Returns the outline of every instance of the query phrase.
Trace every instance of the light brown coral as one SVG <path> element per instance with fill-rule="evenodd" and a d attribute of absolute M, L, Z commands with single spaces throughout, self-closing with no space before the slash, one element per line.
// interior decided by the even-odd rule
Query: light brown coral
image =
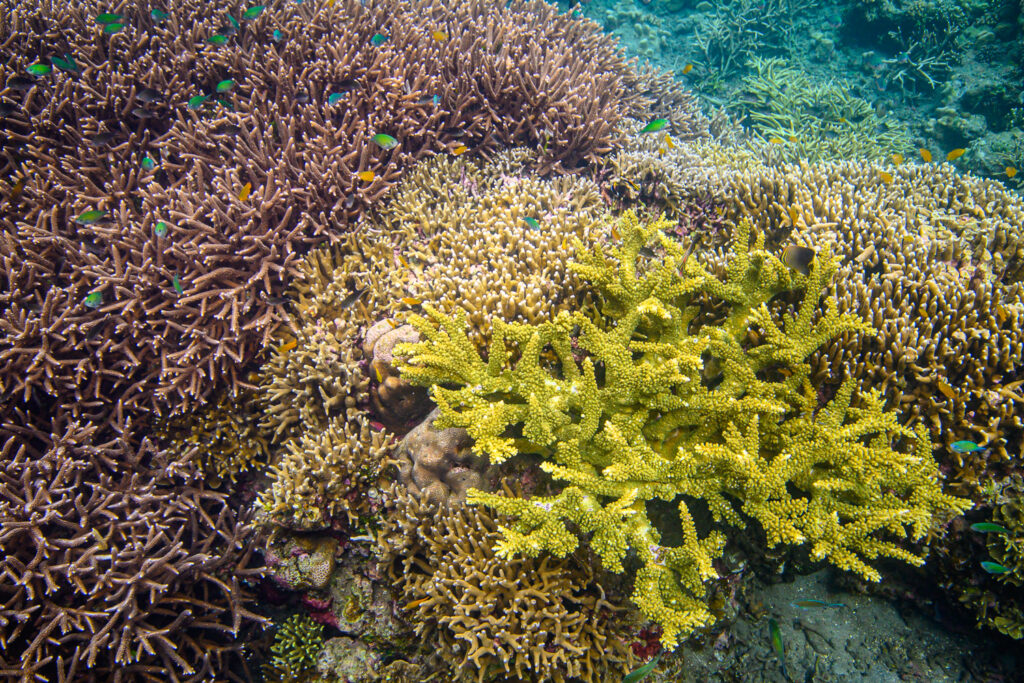
<path fill-rule="evenodd" d="M 415 496 L 427 503 L 442 505 L 451 502 L 464 503 L 467 491 L 471 488 L 484 488 L 485 476 L 489 464 L 486 458 L 473 453 L 472 440 L 465 429 L 459 428 L 438 429 L 433 425 L 440 412 L 435 408 L 423 421 L 406 435 L 396 447 L 392 462 L 398 467 L 398 480 Z"/>
<path fill-rule="evenodd" d="M 370 402 L 374 413 L 385 425 L 403 433 L 427 414 L 432 408 L 426 389 L 403 381 L 394 363 L 393 348 L 397 343 L 412 343 L 419 340 L 419 335 L 412 326 L 399 324 L 391 319 L 385 319 L 370 327 L 365 334 L 362 345 L 363 354 L 368 360 L 371 371 L 376 382 L 371 386 Z"/>
<path fill-rule="evenodd" d="M 500 536 L 497 523 L 485 510 L 457 505 L 448 507 L 425 503 L 396 488 L 391 499 L 392 508 L 380 537 L 384 545 L 383 560 L 421 639 L 438 644 L 453 681 L 483 681 L 503 672 L 516 680 L 587 681 L 617 680 L 630 669 L 634 658 L 624 641 L 626 624 L 594 579 L 591 561 L 574 557 L 498 561 L 492 548 Z"/>

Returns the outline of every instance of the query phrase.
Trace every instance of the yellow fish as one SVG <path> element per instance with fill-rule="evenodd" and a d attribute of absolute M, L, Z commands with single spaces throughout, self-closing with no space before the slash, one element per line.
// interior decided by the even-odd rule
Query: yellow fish
<path fill-rule="evenodd" d="M 840 117 L 839 120 L 839 122 L 843 123 L 847 123 L 848 122 L 846 118 L 844 117 Z"/>
<path fill-rule="evenodd" d="M 283 354 L 297 347 L 297 340 L 292 340 L 282 345 L 278 348 L 278 352 Z"/>
<path fill-rule="evenodd" d="M 768 140 L 769 143 L 776 144 L 781 144 L 785 141 L 784 140 L 778 137 L 773 137 Z"/>
<path fill-rule="evenodd" d="M 411 306 L 417 306 L 423 302 L 419 299 L 411 297 L 404 297 L 400 299 L 401 303 Z"/>
<path fill-rule="evenodd" d="M 941 380 L 937 380 L 937 387 L 942 394 L 951 400 L 956 398 L 956 393 L 951 386 Z"/>
<path fill-rule="evenodd" d="M 1008 166 L 1005 168 L 1005 172 L 1008 178 L 1013 178 L 1018 172 L 1016 168 L 1012 166 Z"/>
<path fill-rule="evenodd" d="M 799 213 L 796 206 L 789 206 L 789 216 L 791 220 L 791 224 L 795 227 L 797 223 L 797 220 L 799 216 Z"/>
<path fill-rule="evenodd" d="M 904 159 L 903 155 L 898 153 L 891 155 L 893 163 L 898 165 L 902 163 Z"/>
<path fill-rule="evenodd" d="M 797 137 L 793 135 L 791 135 L 787 138 L 789 142 L 793 142 L 793 143 L 797 142 Z"/>
<path fill-rule="evenodd" d="M 408 262 L 402 255 L 398 254 L 397 259 L 401 265 L 405 268 L 410 268 L 410 266 Z"/>
<path fill-rule="evenodd" d="M 374 363 L 373 366 L 378 383 L 383 383 L 384 380 L 383 375 L 380 369 L 376 363 Z"/>
<path fill-rule="evenodd" d="M 237 197 L 239 201 L 245 201 L 249 198 L 252 188 L 252 183 L 247 182 L 242 188 Z"/>
<path fill-rule="evenodd" d="M 452 154 L 456 156 L 463 154 L 468 151 L 468 147 L 464 145 L 460 144 L 452 150 Z"/>
<path fill-rule="evenodd" d="M 448 36 L 444 31 L 436 30 L 431 33 L 432 38 L 439 42 L 443 42 L 448 40 Z"/>
<path fill-rule="evenodd" d="M 880 171 L 879 176 L 884 183 L 889 184 L 893 182 L 894 178 L 892 174 L 884 171 Z"/>
<path fill-rule="evenodd" d="M 1007 313 L 1005 309 L 1001 304 L 996 304 L 996 311 L 999 324 L 1003 324 L 1007 318 Z"/>
<path fill-rule="evenodd" d="M 694 66 L 692 63 L 689 63 L 684 66 L 682 70 L 682 74 L 687 74 L 692 70 Z"/>
<path fill-rule="evenodd" d="M 666 133 L 664 137 L 664 144 L 667 149 L 674 149 L 676 146 L 674 142 L 668 134 Z"/>
<path fill-rule="evenodd" d="M 922 158 L 926 162 L 932 162 L 932 156 L 929 150 L 920 147 L 919 152 Z"/>
<path fill-rule="evenodd" d="M 615 240 L 619 240 L 620 238 L 620 234 L 616 226 L 613 225 L 611 229 L 611 235 Z"/>
<path fill-rule="evenodd" d="M 368 171 L 361 171 L 356 174 L 359 179 L 368 182 L 375 180 L 376 175 L 374 171 Z"/>
<path fill-rule="evenodd" d="M 967 150 L 963 148 L 957 148 L 950 151 L 946 156 L 946 161 L 953 161 L 963 155 Z"/>

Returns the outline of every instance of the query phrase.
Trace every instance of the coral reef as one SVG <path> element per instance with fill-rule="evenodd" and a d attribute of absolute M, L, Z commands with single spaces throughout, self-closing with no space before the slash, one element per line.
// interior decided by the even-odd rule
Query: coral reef
<path fill-rule="evenodd" d="M 483 509 L 430 504 L 396 488 L 389 500 L 390 513 L 379 537 L 383 545 L 382 560 L 424 647 L 439 647 L 440 663 L 451 672 L 446 680 L 482 682 L 504 674 L 515 680 L 585 681 L 590 682 L 615 680 L 630 669 L 634 658 L 625 642 L 625 624 L 594 579 L 591 561 L 580 556 L 502 559 L 493 548 L 501 537 L 498 520 Z"/>
<path fill-rule="evenodd" d="M 269 434 L 259 427 L 257 417 L 252 411 L 254 395 L 252 391 L 247 389 L 234 396 L 224 392 L 214 400 L 187 413 L 164 420 L 156 420 L 151 432 L 152 436 L 175 451 L 191 455 L 201 464 L 207 485 L 215 486 L 226 479 L 234 483 L 240 475 L 265 465 L 269 457 Z"/>
<path fill-rule="evenodd" d="M 879 116 L 868 101 L 851 93 L 850 84 L 839 78 L 827 84 L 812 82 L 808 75 L 780 58 L 763 58 L 754 56 L 748 66 L 750 73 L 744 76 L 737 93 L 732 97 L 727 109 L 746 123 L 760 140 L 770 145 L 769 152 L 773 159 L 788 161 L 804 160 L 808 162 L 839 159 L 876 159 L 910 149 L 910 139 L 906 127 L 890 117 Z"/>
<path fill-rule="evenodd" d="M 436 408 L 416 427 L 405 436 L 395 449 L 394 462 L 398 469 L 398 479 L 409 492 L 425 502 L 442 505 L 452 501 L 464 502 L 467 491 L 471 488 L 483 488 L 488 463 L 486 459 L 475 454 L 472 449 L 472 442 L 467 431 L 461 428 L 438 429 L 433 426 L 439 412 Z"/>
<path fill-rule="evenodd" d="M 386 424 L 397 425 L 400 429 L 410 423 L 415 424 L 431 409 L 431 404 L 423 388 L 412 385 L 402 380 L 394 366 L 392 350 L 396 344 L 418 341 L 418 333 L 410 326 L 401 324 L 391 319 L 385 319 L 370 327 L 363 338 L 362 350 L 377 381 L 371 387 L 370 400 L 374 415 Z"/>
<path fill-rule="evenodd" d="M 243 647 L 251 631 L 264 620 L 251 612 L 252 596 L 248 586 L 264 573 L 252 552 L 252 530 L 245 515 L 235 514 L 225 494 L 208 489 L 195 461 L 172 451 L 160 451 L 129 421 L 105 428 L 62 417 L 53 424 L 44 416 L 20 415 L 18 421 L 0 426 L 0 577 L 0 677 L 9 680 L 103 680 L 107 681 L 208 679 L 229 666 L 244 672 Z"/>
<path fill-rule="evenodd" d="M 472 490 L 468 498 L 516 518 L 495 549 L 498 557 L 566 556 L 579 544 L 568 523 L 585 535 L 606 568 L 620 573 L 630 548 L 641 560 L 632 597 L 644 615 L 663 626 L 662 644 L 673 649 L 681 636 L 713 620 L 703 600 L 705 581 L 718 576 L 711 563 L 725 544 L 725 534 L 715 529 L 700 538 L 686 499 L 678 502 L 683 544 L 665 548 L 645 509 L 648 500 L 688 496 L 705 501 L 717 523 L 741 528 L 750 517 L 764 528 L 768 545 L 809 544 L 812 556 L 877 581 L 881 575 L 866 562 L 884 555 L 921 565 L 925 558 L 893 538 L 919 539 L 970 503 L 942 493 L 926 430 L 901 427 L 894 413 L 883 411 L 878 392 L 860 394 L 861 407 L 851 407 L 855 383 L 847 380 L 832 400 L 822 404 L 808 382 L 811 368 L 803 361 L 827 340 L 871 330 L 860 318 L 839 314 L 834 299 L 820 312 L 819 297 L 837 267 L 828 252 L 818 253 L 808 274 L 795 277 L 765 249 L 763 233 L 751 248 L 749 222 L 739 223 L 725 282 L 714 277 L 660 231 L 672 224 L 664 220 L 645 228 L 629 213 L 620 226 L 624 243 L 609 251 L 599 244 L 570 266 L 601 292 L 600 317 L 592 319 L 579 310 L 536 325 L 496 321 L 487 361 L 482 360 L 467 335 L 465 315 L 447 316 L 425 305 L 429 318 L 411 317 L 423 341 L 397 347 L 405 379 L 429 386 L 442 414 L 437 427 L 466 427 L 479 451 L 497 464 L 522 452 L 540 455 L 543 469 L 566 486 L 556 495 L 529 500 Z M 766 302 L 796 286 L 806 290 L 798 310 L 778 326 Z M 729 306 L 721 320 L 692 329 L 697 293 L 717 298 Z M 665 258 L 646 261 L 638 253 L 652 241 L 665 251 Z M 703 381 L 714 359 L 719 375 L 713 384 Z"/>
<path fill-rule="evenodd" d="M 268 680 L 275 680 L 284 683 L 300 683 L 314 680 L 310 675 L 315 674 L 319 656 L 324 647 L 323 626 L 304 616 L 292 615 L 277 630 L 271 650 L 273 656 L 266 667 L 265 676 Z"/>

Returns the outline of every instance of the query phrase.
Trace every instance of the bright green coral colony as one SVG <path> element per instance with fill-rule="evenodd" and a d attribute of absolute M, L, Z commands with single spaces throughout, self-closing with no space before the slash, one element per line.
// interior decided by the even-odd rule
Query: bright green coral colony
<path fill-rule="evenodd" d="M 926 430 L 902 428 L 873 392 L 856 394 L 850 381 L 824 405 L 808 381 L 807 356 L 825 342 L 843 333 L 871 333 L 865 321 L 838 313 L 831 298 L 820 316 L 819 299 L 836 266 L 829 253 L 818 255 L 808 276 L 795 275 L 765 249 L 763 235 L 750 247 L 750 223 L 739 224 L 725 282 L 715 278 L 661 231 L 671 225 L 663 220 L 644 227 L 628 212 L 621 223 L 622 246 L 609 249 L 599 245 L 588 253 L 577 239 L 580 261 L 569 266 L 600 292 L 601 314 L 565 313 L 537 326 L 496 321 L 487 361 L 471 345 L 463 316 L 447 317 L 424 304 L 428 317 L 412 317 L 423 341 L 395 349 L 404 356 L 403 377 L 430 387 L 442 414 L 437 426 L 467 428 L 479 451 L 498 463 L 523 452 L 540 455 L 543 469 L 566 486 L 554 497 L 523 499 L 472 490 L 468 499 L 514 517 L 497 549 L 500 556 L 552 554 L 562 557 L 577 547 L 579 539 L 566 523 L 576 525 L 609 570 L 620 571 L 630 549 L 641 559 L 632 597 L 644 615 L 663 626 L 662 645 L 674 649 L 679 638 L 714 620 L 704 600 L 703 581 L 717 577 L 712 561 L 721 554 L 726 537 L 719 528 L 699 537 L 690 509 L 696 499 L 705 502 L 719 526 L 743 527 L 745 515 L 761 523 L 769 544 L 811 544 L 811 555 L 875 581 L 881 577 L 867 562 L 884 555 L 920 565 L 925 558 L 900 544 L 901 538 L 921 539 L 936 522 L 963 511 L 970 503 L 942 493 Z M 645 507 L 653 498 L 677 502 L 684 539 L 679 547 L 664 547 Z M 795 288 L 804 290 L 802 305 L 779 326 L 767 303 L 776 295 Z M 697 302 L 703 296 L 726 302 L 729 310 L 720 321 L 699 323 Z M 661 260 L 641 257 L 641 249 L 652 242 L 665 252 Z M 719 367 L 722 373 L 711 383 L 705 377 Z"/>

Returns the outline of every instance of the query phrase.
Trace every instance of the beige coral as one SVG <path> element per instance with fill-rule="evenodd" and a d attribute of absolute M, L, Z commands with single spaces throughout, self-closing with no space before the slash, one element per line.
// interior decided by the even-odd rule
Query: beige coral
<path fill-rule="evenodd" d="M 396 487 L 391 496 L 392 509 L 381 535 L 384 562 L 419 636 L 429 643 L 436 641 L 451 671 L 449 680 L 482 682 L 502 672 L 514 679 L 563 682 L 567 680 L 597 681 L 619 680 L 632 666 L 633 655 L 624 641 L 626 622 L 593 579 L 592 563 L 577 557 L 497 560 L 492 549 L 499 537 L 498 521 L 483 509 L 427 504 Z"/>

